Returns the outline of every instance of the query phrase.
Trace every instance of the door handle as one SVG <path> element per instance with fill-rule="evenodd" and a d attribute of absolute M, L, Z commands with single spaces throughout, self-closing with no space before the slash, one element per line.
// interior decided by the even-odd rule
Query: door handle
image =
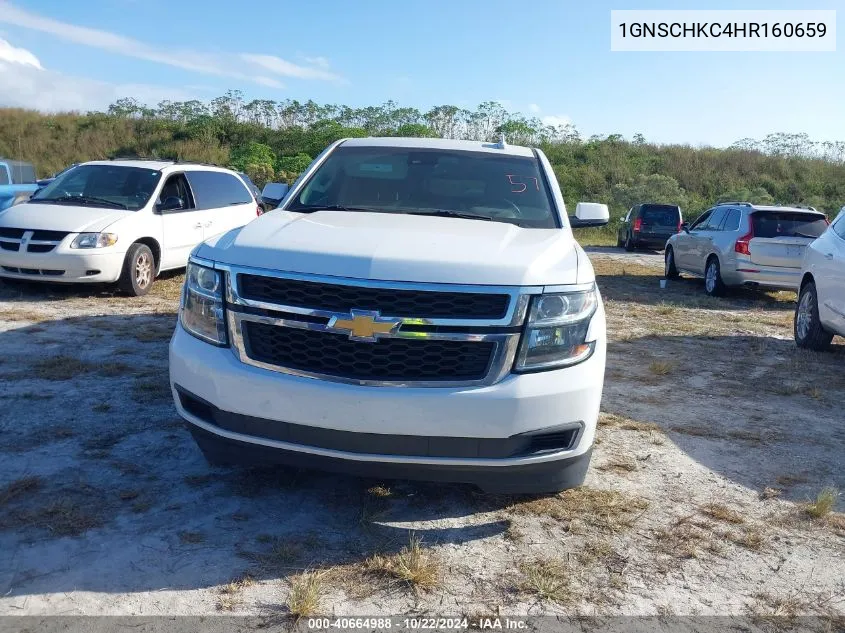
<path fill-rule="evenodd" d="M 196 223 L 194 226 L 194 228 L 201 228 L 203 227 L 202 223 Z"/>
<path fill-rule="evenodd" d="M 833 253 L 828 253 L 824 254 L 825 259 L 832 260 L 833 258 Z"/>

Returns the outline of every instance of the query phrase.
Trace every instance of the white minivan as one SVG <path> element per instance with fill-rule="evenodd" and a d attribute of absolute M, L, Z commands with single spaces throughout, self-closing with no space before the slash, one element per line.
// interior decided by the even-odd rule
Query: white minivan
<path fill-rule="evenodd" d="M 155 160 L 111 160 L 84 163 L 65 173 L 34 194 L 29 201 L 0 212 L 0 278 L 72 283 L 118 283 L 122 290 L 133 295 L 146 295 L 160 271 L 185 268 L 191 250 L 206 239 L 244 225 L 261 213 L 253 195 L 235 172 L 215 166 Z"/>
<path fill-rule="evenodd" d="M 590 259 L 576 242 L 572 227 L 606 225 L 609 213 L 605 205 L 579 203 L 570 218 L 550 164 L 540 149 L 488 143 L 437 139 L 369 138 L 337 141 L 318 158 L 274 209 L 242 228 L 203 243 L 191 254 L 178 323 L 170 347 L 170 379 L 177 409 L 211 463 L 278 463 L 373 476 L 469 482 L 495 492 L 549 492 L 581 484 L 588 470 L 601 399 L 606 355 L 605 314 Z"/>

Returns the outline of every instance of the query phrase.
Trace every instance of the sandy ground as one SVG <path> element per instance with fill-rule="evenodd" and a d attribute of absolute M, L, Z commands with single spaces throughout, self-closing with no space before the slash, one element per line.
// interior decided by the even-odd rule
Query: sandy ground
<path fill-rule="evenodd" d="M 303 471 L 215 469 L 208 467 L 170 405 L 166 367 L 167 342 L 174 323 L 180 276 L 158 281 L 154 294 L 142 300 L 117 297 L 108 292 L 20 286 L 0 288 L 0 615 L 207 614 L 509 614 L 756 615 L 845 615 L 845 517 L 836 491 L 845 488 L 844 345 L 824 354 L 801 353 L 790 340 L 794 294 L 734 293 L 725 299 L 706 298 L 699 280 L 681 280 L 659 290 L 661 255 L 591 252 L 606 303 L 611 343 L 599 439 L 586 486 L 557 496 L 534 498 L 489 497 L 468 486 L 369 481 Z"/>

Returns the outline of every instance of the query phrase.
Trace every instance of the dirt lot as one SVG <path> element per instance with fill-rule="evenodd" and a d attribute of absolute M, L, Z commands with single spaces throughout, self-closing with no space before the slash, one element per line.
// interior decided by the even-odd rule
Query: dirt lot
<path fill-rule="evenodd" d="M 470 487 L 370 481 L 293 470 L 251 471 L 209 468 L 174 413 L 167 384 L 167 342 L 174 323 L 181 276 L 159 280 L 153 295 L 138 301 L 107 292 L 19 286 L 0 289 L 0 614 L 399 614 L 727 614 L 748 615 L 845 614 L 845 515 L 836 491 L 845 488 L 845 345 L 823 355 L 797 351 L 790 336 L 794 293 L 735 293 L 723 300 L 705 297 L 699 280 L 681 280 L 659 289 L 660 260 L 593 252 L 611 335 L 601 427 L 587 486 L 557 496 L 534 498 L 486 497 Z"/>

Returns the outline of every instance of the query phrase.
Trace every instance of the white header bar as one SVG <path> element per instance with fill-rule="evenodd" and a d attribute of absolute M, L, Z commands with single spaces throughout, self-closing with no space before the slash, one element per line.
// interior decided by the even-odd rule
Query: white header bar
<path fill-rule="evenodd" d="M 836 51 L 836 10 L 611 10 L 611 51 Z"/>

